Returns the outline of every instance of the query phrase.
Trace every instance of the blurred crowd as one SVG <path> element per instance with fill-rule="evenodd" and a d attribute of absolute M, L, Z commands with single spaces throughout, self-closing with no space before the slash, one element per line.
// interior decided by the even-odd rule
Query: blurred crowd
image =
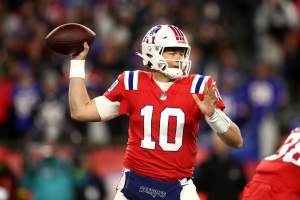
<path fill-rule="evenodd" d="M 274 150 L 291 128 L 300 123 L 300 0 L 205 0 L 201 1 L 185 0 L 165 0 L 159 1 L 143 0 L 1 0 L 0 5 L 0 141 L 2 148 L 18 149 L 23 159 L 21 172 L 10 168 L 0 152 L 0 195 L 6 195 L 4 188 L 11 194 L 9 199 L 18 199 L 26 191 L 31 191 L 35 199 L 46 199 L 45 195 L 60 188 L 62 191 L 55 194 L 71 194 L 67 197 L 48 196 L 49 199 L 86 199 L 100 199 L 100 196 L 83 197 L 70 188 L 82 188 L 77 186 L 90 181 L 79 181 L 74 175 L 76 152 L 82 151 L 86 152 L 91 148 L 125 144 L 127 135 L 126 116 L 108 122 L 86 123 L 77 123 L 69 118 L 67 93 L 68 89 L 69 57 L 57 54 L 45 47 L 45 36 L 54 28 L 64 23 L 71 22 L 81 23 L 95 31 L 98 35 L 91 47 L 87 63 L 87 86 L 91 97 L 101 95 L 123 70 L 143 69 L 141 60 L 135 55 L 140 49 L 142 37 L 149 28 L 157 24 L 173 24 L 179 27 L 186 33 L 192 47 L 192 73 L 199 73 L 213 76 L 226 106 L 225 112 L 240 126 L 244 139 L 244 148 L 238 151 L 228 150 L 231 157 L 246 166 L 257 161 Z M 214 152 L 210 131 L 204 123 L 199 138 L 199 146 L 209 151 Z M 66 146 L 73 148 L 72 156 L 68 156 L 68 165 L 54 155 L 51 149 Z M 41 178 L 52 178 L 62 182 L 49 186 L 43 186 Z M 33 159 L 31 149 L 35 149 L 42 155 L 42 159 Z M 92 180 L 94 176 L 89 176 L 88 167 L 82 167 L 87 179 Z M 6 188 L 24 188 L 16 193 Z M 59 187 L 59 184 L 71 186 L 69 188 Z M 7 182 L 5 176 L 11 176 Z M 59 176 L 60 180 L 54 177 Z"/>

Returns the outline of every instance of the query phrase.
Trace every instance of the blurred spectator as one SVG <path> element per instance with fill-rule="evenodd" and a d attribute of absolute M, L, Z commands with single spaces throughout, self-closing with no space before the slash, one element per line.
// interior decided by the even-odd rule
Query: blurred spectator
<path fill-rule="evenodd" d="M 37 114 L 35 118 L 37 128 L 40 134 L 45 134 L 40 137 L 49 142 L 53 142 L 59 139 L 60 135 L 62 134 L 65 123 L 65 110 L 66 112 L 65 106 L 60 98 L 59 93 L 59 84 L 58 75 L 53 71 L 45 71 L 43 82 L 43 99 L 38 108 Z"/>
<path fill-rule="evenodd" d="M 255 18 L 255 24 L 257 35 L 258 54 L 259 58 L 276 66 L 281 63 L 283 59 L 282 46 L 281 46 L 286 35 L 289 31 L 299 23 L 299 17 L 296 8 L 292 2 L 288 0 L 263 0 L 257 10 Z"/>
<path fill-rule="evenodd" d="M 98 176 L 95 172 L 90 171 L 89 168 L 86 157 L 82 156 L 84 155 L 78 154 L 81 156 L 76 156 L 75 159 L 75 174 L 77 179 L 79 183 L 78 185 L 79 185 L 77 193 L 77 199 L 80 200 L 105 200 L 107 196 L 107 192 L 104 181 L 103 181 L 102 177 Z"/>
<path fill-rule="evenodd" d="M 17 185 L 18 185 L 16 176 L 12 173 L 12 172 L 4 163 L 0 163 L 0 198 L 4 200 L 8 200 L 9 199 L 13 200 L 17 199 Z"/>
<path fill-rule="evenodd" d="M 276 138 L 279 133 L 275 130 L 271 131 L 272 135 L 267 136 L 262 134 L 270 133 L 270 131 L 266 131 L 262 132 L 262 129 L 266 126 L 276 128 L 278 124 L 275 119 L 275 115 L 287 102 L 287 95 L 285 85 L 281 78 L 274 74 L 274 68 L 264 63 L 260 63 L 255 66 L 253 75 L 244 83 L 241 91 L 245 102 L 251 112 L 243 131 L 244 143 L 244 148 L 239 151 L 235 151 L 234 154 L 237 158 L 244 162 L 251 161 L 257 161 L 261 156 L 270 152 L 263 151 L 262 146 L 267 145 L 272 145 L 267 149 L 270 151 L 273 149 L 276 142 Z"/>
<path fill-rule="evenodd" d="M 40 100 L 41 96 L 40 86 L 38 82 L 36 82 L 32 69 L 28 66 L 24 66 L 20 65 L 18 71 L 18 79 L 14 86 L 13 91 L 13 101 L 15 116 L 15 125 L 19 136 L 23 136 L 27 134 L 33 127 L 33 121 L 37 106 Z"/>
<path fill-rule="evenodd" d="M 104 183 L 102 179 L 96 175 L 91 173 L 86 173 L 84 179 L 84 184 L 80 191 L 77 197 L 78 200 L 105 200 L 107 195 Z"/>
<path fill-rule="evenodd" d="M 235 88 L 239 88 L 239 86 L 243 80 L 244 76 L 242 69 L 243 70 L 239 63 L 238 56 L 235 50 L 228 44 L 224 45 L 224 46 L 220 48 L 218 62 L 219 60 L 219 72 L 218 76 L 221 81 L 226 79 L 226 77 L 230 77 L 231 81 Z M 221 86 L 222 88 L 222 84 L 220 84 Z"/>
<path fill-rule="evenodd" d="M 209 60 L 215 59 L 217 55 L 217 49 L 222 40 L 224 40 L 226 34 L 223 26 L 222 25 L 220 18 L 221 17 L 221 13 L 220 8 L 216 1 L 206 1 L 203 5 L 203 14 L 202 19 L 198 27 L 197 34 L 195 39 L 196 45 L 201 47 L 202 48 L 204 57 Z"/>
<path fill-rule="evenodd" d="M 34 166 L 27 170 L 27 172 L 24 177 L 23 180 L 24 187 L 31 191 L 33 196 L 33 199 L 38 200 L 54 200 L 52 199 L 61 200 L 74 200 L 76 196 L 75 191 L 76 187 L 76 183 L 75 178 L 72 173 L 72 169 L 63 161 L 56 156 L 53 147 L 49 145 L 44 145 L 41 150 L 43 155 L 42 159 Z"/>
<path fill-rule="evenodd" d="M 291 103 L 298 103 L 300 99 L 300 86 L 299 88 L 300 82 L 300 78 L 299 80 L 300 74 L 300 63 L 299 59 L 300 55 L 300 26 L 297 27 L 297 28 L 288 34 L 285 38 L 283 46 L 284 55 L 283 72 L 284 77 L 288 84 L 290 96 L 291 98 Z"/>
<path fill-rule="evenodd" d="M 28 195 L 25 194 L 19 186 L 19 180 L 17 176 L 13 172 L 5 163 L 1 161 L 0 164 L 0 199 L 3 200 L 26 200 L 28 199 Z"/>
<path fill-rule="evenodd" d="M 11 120 L 12 102 L 12 86 L 13 84 L 11 80 L 8 76 L 6 76 L 4 75 L 8 72 L 4 73 L 5 67 L 1 67 L 0 70 L 1 70 L 0 73 L 0 132 L 1 137 L 5 136 L 9 136 L 10 132 L 12 128 Z"/>
<path fill-rule="evenodd" d="M 221 66 L 221 70 L 219 83 L 220 87 L 220 91 L 219 91 L 225 104 L 227 105 L 225 110 L 224 111 L 229 117 L 239 125 L 240 129 L 243 129 L 243 127 L 245 123 L 249 117 L 250 111 L 241 93 L 241 82 L 242 78 L 240 77 L 243 75 L 236 70 L 229 68 Z"/>
<path fill-rule="evenodd" d="M 208 200 L 238 200 L 241 193 L 246 182 L 245 174 L 244 174 L 242 166 L 239 162 L 230 156 L 229 149 L 216 135 L 212 135 L 212 153 L 208 159 L 201 164 L 195 168 L 194 176 L 195 176 L 194 182 L 196 186 L 198 192 L 206 194 Z"/>
<path fill-rule="evenodd" d="M 299 21 L 297 11 L 295 5 L 291 1 L 287 0 L 263 0 L 257 10 L 256 15 L 255 21 L 256 29 L 259 34 L 269 34 L 275 39 L 280 42 L 282 42 L 286 33 L 287 33 L 290 28 L 295 27 Z"/>
<path fill-rule="evenodd" d="M 220 87 L 220 91 L 219 91 L 226 106 L 224 112 L 240 127 L 241 133 L 244 137 L 248 137 L 244 135 L 247 131 L 247 122 L 250 116 L 250 109 L 245 100 L 242 90 L 241 86 L 244 80 L 243 81 L 244 76 L 238 64 L 237 56 L 235 52 L 232 48 L 227 47 L 221 50 L 220 54 L 219 83 Z M 240 150 L 236 151 L 232 149 L 231 153 L 235 154 L 235 152 L 240 152 Z M 248 138 L 243 142 L 248 144 Z M 243 145 L 247 147 L 247 144 Z"/>

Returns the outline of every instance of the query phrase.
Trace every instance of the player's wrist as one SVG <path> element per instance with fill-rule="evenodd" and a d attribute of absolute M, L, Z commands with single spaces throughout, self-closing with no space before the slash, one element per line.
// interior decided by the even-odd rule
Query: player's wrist
<path fill-rule="evenodd" d="M 213 116 L 214 115 L 216 111 L 215 110 L 217 109 L 214 108 L 213 110 L 207 113 L 205 113 L 205 116 L 209 118 Z"/>
<path fill-rule="evenodd" d="M 230 126 L 231 122 L 231 120 L 227 117 L 225 113 L 218 109 L 215 109 L 213 114 L 210 116 L 205 116 L 206 121 L 210 127 L 214 130 L 214 132 L 218 133 L 223 134 L 227 132 Z"/>
<path fill-rule="evenodd" d="M 71 59 L 70 64 L 70 69 L 69 78 L 81 78 L 85 79 L 85 60 L 79 59 Z"/>

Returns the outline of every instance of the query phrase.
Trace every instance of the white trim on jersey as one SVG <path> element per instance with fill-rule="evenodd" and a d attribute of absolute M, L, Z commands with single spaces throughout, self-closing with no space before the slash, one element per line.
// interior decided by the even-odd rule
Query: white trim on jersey
<path fill-rule="evenodd" d="M 136 71 L 138 70 L 134 71 L 133 80 L 133 90 L 137 90 L 138 88 L 138 71 Z"/>
<path fill-rule="evenodd" d="M 210 77 L 209 76 L 205 76 L 203 81 L 201 85 L 199 93 L 203 93 L 204 89 L 206 83 Z"/>
<path fill-rule="evenodd" d="M 95 102 L 96 104 L 97 110 L 100 116 L 102 121 L 109 120 L 114 118 L 118 116 L 119 114 L 119 112 L 120 102 L 116 101 L 114 102 L 109 100 L 107 97 L 103 96 L 100 96 L 95 98 Z"/>
<path fill-rule="evenodd" d="M 129 84 L 128 80 L 129 76 L 129 71 L 125 71 L 125 75 L 124 80 L 125 90 L 129 90 Z"/>
<path fill-rule="evenodd" d="M 125 75 L 124 80 L 125 90 L 137 90 L 138 88 L 138 70 L 134 71 L 125 71 Z"/>
<path fill-rule="evenodd" d="M 205 76 L 197 74 L 194 78 L 192 84 L 191 89 L 191 93 L 203 93 L 204 89 L 206 83 L 210 77 L 209 76 Z"/>
<path fill-rule="evenodd" d="M 191 93 L 195 93 L 195 91 L 196 85 L 198 81 L 201 76 L 201 75 L 198 74 L 196 75 L 195 76 L 192 83 L 191 89 Z"/>

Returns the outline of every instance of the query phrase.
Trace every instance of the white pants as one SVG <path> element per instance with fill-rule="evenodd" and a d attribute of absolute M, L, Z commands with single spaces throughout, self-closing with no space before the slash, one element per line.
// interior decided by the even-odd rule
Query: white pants
<path fill-rule="evenodd" d="M 182 186 L 182 189 L 180 193 L 180 200 L 200 200 L 200 199 L 197 193 L 196 188 L 192 180 L 182 179 L 180 182 Z M 125 169 L 125 170 L 117 187 L 117 190 L 115 195 L 114 200 L 128 200 L 121 191 L 123 189 L 125 182 L 125 172 L 130 170 Z"/>

